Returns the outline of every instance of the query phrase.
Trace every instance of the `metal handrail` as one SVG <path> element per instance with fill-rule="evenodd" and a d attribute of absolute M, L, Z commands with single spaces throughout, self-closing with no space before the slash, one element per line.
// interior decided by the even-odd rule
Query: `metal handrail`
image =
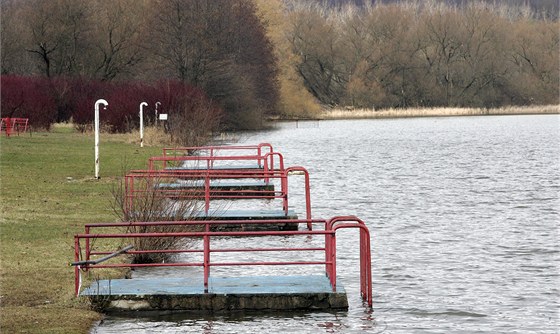
<path fill-rule="evenodd" d="M 313 223 L 323 225 L 324 230 L 278 231 L 235 231 L 229 232 L 221 231 L 213 232 L 209 230 L 211 225 L 234 223 L 255 224 L 269 224 L 275 222 L 270 220 L 218 221 L 190 221 L 156 222 L 108 223 L 86 225 L 86 233 L 75 235 L 75 263 L 80 263 L 75 266 L 75 292 L 78 297 L 81 283 L 80 274 L 80 269 L 87 270 L 99 268 L 132 267 L 179 267 L 194 266 L 203 267 L 205 292 L 208 292 L 208 283 L 211 267 L 222 266 L 258 266 L 293 265 L 325 265 L 325 270 L 331 284 L 332 290 L 336 291 L 336 231 L 343 228 L 360 228 L 360 285 L 361 295 L 371 308 L 372 302 L 371 261 L 370 234 L 366 224 L 354 215 L 345 217 L 335 217 L 328 220 L 321 219 L 301 220 L 290 220 L 299 223 Z M 143 253 L 180 252 L 196 252 L 203 253 L 203 262 L 197 262 L 136 264 L 130 263 L 97 264 L 89 258 L 93 255 L 104 255 L 108 252 L 92 251 L 90 239 L 117 239 L 148 238 L 161 238 L 163 237 L 180 237 L 203 238 L 203 244 L 202 249 L 156 250 L 141 250 L 127 251 L 127 254 Z M 325 247 L 308 247 L 300 248 L 296 247 L 240 248 L 214 249 L 210 247 L 210 239 L 216 237 L 288 236 L 299 236 L 325 235 Z M 212 262 L 209 254 L 223 252 L 271 252 L 274 251 L 295 251 L 300 252 L 325 251 L 324 261 L 307 260 L 303 261 Z M 127 226 L 164 226 L 166 225 L 206 225 L 205 231 L 193 232 L 103 233 L 92 233 L 93 228 L 111 228 Z M 81 247 L 81 239 L 86 241 L 85 260 L 82 260 Z"/>
<path fill-rule="evenodd" d="M 263 148 L 267 148 L 269 152 L 274 152 L 272 145 L 268 143 L 260 143 L 256 145 L 215 145 L 199 146 L 183 147 L 167 148 L 163 148 L 163 155 L 166 156 L 171 152 L 179 152 L 184 153 L 181 155 L 189 155 L 193 153 L 204 151 L 208 151 L 208 154 L 212 155 L 216 152 L 223 151 L 256 150 L 256 152 L 259 156 L 263 151 Z"/>
<path fill-rule="evenodd" d="M 216 169 L 214 163 L 218 161 L 233 161 L 237 162 L 254 161 L 258 164 L 253 168 L 245 168 L 251 170 L 258 170 L 262 169 L 269 170 L 278 169 L 282 170 L 284 167 L 284 162 L 283 155 L 278 152 L 269 152 L 265 154 L 225 156 L 191 156 L 187 155 L 177 156 L 156 156 L 148 159 L 148 170 L 170 169 L 167 164 L 170 162 L 187 162 L 204 163 L 205 168 L 198 168 L 200 169 L 185 167 L 173 167 L 173 169 L 188 170 L 212 170 Z M 279 168 L 275 168 L 274 161 L 274 157 L 279 158 Z M 232 165 L 230 168 L 223 168 L 226 170 L 234 170 L 240 168 Z M 158 168 L 157 162 L 162 162 L 161 168 Z"/>
<path fill-rule="evenodd" d="M 268 153 L 273 153 L 274 151 L 272 145 L 268 143 L 261 143 L 257 145 L 238 145 L 210 146 L 188 147 L 166 148 L 163 149 L 163 157 L 169 157 L 169 152 L 174 152 L 173 157 L 177 157 L 177 152 L 181 152 L 182 154 L 178 156 L 192 156 L 191 153 L 206 151 L 210 157 L 215 157 L 216 152 L 223 151 L 237 151 L 241 150 L 245 151 L 249 150 L 251 151 L 255 150 L 257 154 L 245 154 L 241 155 L 242 156 L 255 156 L 259 167 L 262 165 L 261 162 L 264 159 L 263 152 L 264 149 L 268 149 Z M 207 161 L 209 168 L 213 167 L 213 160 Z M 240 155 L 232 155 L 231 153 L 226 156 L 233 157 L 240 156 Z M 166 167 L 166 163 L 164 160 L 164 168 Z"/>
<path fill-rule="evenodd" d="M 100 263 L 104 262 L 121 254 L 126 253 L 130 250 L 134 248 L 134 246 L 130 245 L 128 246 L 123 248 L 115 252 L 104 252 L 104 254 L 108 254 L 107 256 L 94 260 L 75 261 L 69 265 L 73 266 L 96 265 Z M 94 254 L 90 252 L 89 254 Z"/>
<path fill-rule="evenodd" d="M 131 171 L 125 177 L 125 214 L 133 212 L 135 199 L 139 198 L 144 194 L 155 194 L 162 197 L 169 197 L 181 199 L 204 199 L 205 207 L 205 214 L 209 213 L 211 200 L 222 199 L 281 199 L 283 212 L 288 216 L 288 176 L 300 174 L 304 175 L 304 187 L 305 197 L 306 219 L 312 219 L 311 208 L 310 183 L 309 172 L 302 166 L 293 166 L 280 170 L 248 171 L 212 171 L 208 170 L 204 172 L 196 171 L 142 170 Z M 212 180 L 235 179 L 248 179 L 261 178 L 268 182 L 272 179 L 279 179 L 281 184 L 281 190 L 231 190 L 227 189 L 219 190 L 211 189 L 210 184 Z M 177 179 L 204 181 L 204 187 L 188 189 L 168 189 L 157 186 L 164 181 Z M 144 181 L 144 187 L 137 186 Z"/>

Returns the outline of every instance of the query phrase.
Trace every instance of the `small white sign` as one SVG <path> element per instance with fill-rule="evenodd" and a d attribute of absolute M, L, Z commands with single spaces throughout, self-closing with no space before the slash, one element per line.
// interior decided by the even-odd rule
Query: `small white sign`
<path fill-rule="evenodd" d="M 168 118 L 168 114 L 159 114 L 159 120 L 167 120 Z"/>

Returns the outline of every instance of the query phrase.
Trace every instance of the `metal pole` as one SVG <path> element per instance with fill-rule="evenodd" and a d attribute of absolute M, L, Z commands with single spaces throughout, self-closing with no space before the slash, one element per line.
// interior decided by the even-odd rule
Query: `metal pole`
<path fill-rule="evenodd" d="M 158 106 L 162 103 L 158 101 L 157 103 L 156 101 L 155 108 L 155 123 L 157 127 L 158 119 Z"/>
<path fill-rule="evenodd" d="M 209 288 L 208 284 L 210 272 L 210 239 L 209 235 L 210 229 L 209 223 L 205 224 L 205 232 L 206 232 L 203 237 L 203 261 L 204 283 L 204 292 L 208 294 L 208 288 Z"/>
<path fill-rule="evenodd" d="M 104 110 L 106 110 L 108 105 L 107 101 L 103 99 L 100 99 L 95 102 L 95 178 L 98 179 L 100 178 L 99 173 L 99 105 L 102 104 L 104 105 Z"/>
<path fill-rule="evenodd" d="M 80 269 L 79 265 L 74 267 L 75 275 L 75 295 L 79 297 L 80 288 L 81 284 Z M 75 262 L 79 261 L 80 259 L 80 255 L 79 240 L 80 239 L 75 237 L 74 246 L 74 254 Z"/>
<path fill-rule="evenodd" d="M 143 147 L 143 107 L 149 105 L 145 102 L 142 102 L 140 105 L 139 118 L 140 116 L 140 147 Z"/>
<path fill-rule="evenodd" d="M 129 245 L 122 249 L 108 255 L 102 258 L 100 258 L 96 260 L 92 260 L 76 261 L 71 263 L 72 266 L 91 265 L 96 265 L 100 263 L 108 260 L 121 254 L 126 252 L 131 249 L 135 247 L 131 245 Z"/>

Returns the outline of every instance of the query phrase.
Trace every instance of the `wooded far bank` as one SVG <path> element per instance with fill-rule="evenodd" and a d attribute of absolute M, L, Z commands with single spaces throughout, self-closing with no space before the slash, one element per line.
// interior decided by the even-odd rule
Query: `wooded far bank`
<path fill-rule="evenodd" d="M 221 129 L 256 129 L 264 126 L 263 120 L 271 116 L 287 117 L 314 117 L 323 109 L 351 107 L 368 109 L 457 107 L 494 108 L 506 106 L 559 105 L 559 54 L 560 26 L 558 21 L 532 7 L 502 2 L 464 2 L 460 7 L 440 1 L 405 1 L 387 4 L 335 5 L 331 2 L 284 0 L 119 0 L 112 1 L 34 0 L 1 0 L 1 26 L 2 116 L 29 117 L 31 109 L 22 107 L 22 103 L 32 105 L 37 114 L 39 106 L 34 102 L 23 102 L 16 97 L 49 95 L 40 112 L 48 114 L 30 118 L 33 126 L 48 128 L 49 123 L 78 119 L 73 115 L 86 112 L 74 109 L 69 101 L 74 84 L 60 85 L 56 83 L 87 83 L 89 99 L 101 98 L 107 87 L 121 87 L 129 101 L 115 99 L 109 104 L 114 115 L 105 120 L 109 128 L 118 132 L 129 131 L 137 127 L 137 106 L 146 98 L 161 102 L 163 109 L 172 107 L 165 104 L 161 94 L 146 96 L 140 86 L 163 92 L 163 82 L 181 84 L 201 97 L 195 106 L 182 111 L 206 115 L 211 109 L 211 126 Z M 18 80 L 35 84 L 9 86 Z M 126 124 L 117 124 L 113 119 L 126 120 Z M 32 95 L 24 89 L 34 88 Z"/>

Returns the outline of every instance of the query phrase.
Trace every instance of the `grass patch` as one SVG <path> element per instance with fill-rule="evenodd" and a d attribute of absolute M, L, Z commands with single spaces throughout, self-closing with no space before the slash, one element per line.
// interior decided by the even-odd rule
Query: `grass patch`
<path fill-rule="evenodd" d="M 53 132 L 25 134 L 8 138 L 0 136 L 0 333 L 24 332 L 61 333 L 89 332 L 92 322 L 102 317 L 98 313 L 91 311 L 88 303 L 73 296 L 74 271 L 68 264 L 73 258 L 73 235 L 82 232 L 85 223 L 113 221 L 117 219 L 111 207 L 111 190 L 117 179 L 122 175 L 123 169 L 141 169 L 147 167 L 147 160 L 150 156 L 161 155 L 161 146 L 140 148 L 137 142 L 132 143 L 122 135 L 101 134 L 100 153 L 100 180 L 94 180 L 94 139 L 92 134 L 78 134 L 70 127 L 62 125 L 53 127 Z"/>

